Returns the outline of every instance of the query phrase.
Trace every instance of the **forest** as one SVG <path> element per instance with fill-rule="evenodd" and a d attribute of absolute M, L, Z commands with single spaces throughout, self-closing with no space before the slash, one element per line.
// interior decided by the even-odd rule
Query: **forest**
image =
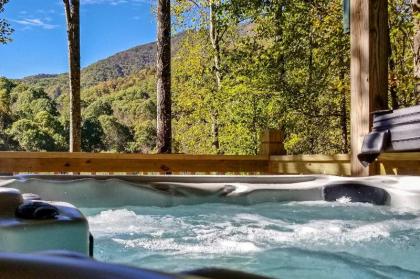
<path fill-rule="evenodd" d="M 288 154 L 333 154 L 349 152 L 350 73 L 350 36 L 344 32 L 342 0 L 271 0 L 225 0 L 211 6 L 204 0 L 176 0 L 171 3 L 174 34 L 171 63 L 172 101 L 172 152 L 194 154 L 229 154 L 248 155 L 259 154 L 259 133 L 267 128 L 281 129 L 285 137 L 285 148 Z M 123 53 L 81 71 L 82 151 L 94 152 L 154 153 L 156 144 L 156 69 L 153 61 L 156 49 L 148 45 L 143 48 L 141 58 L 132 51 Z M 18 80 L 0 77 L 0 150 L 65 151 L 69 149 L 69 89 L 65 75 L 41 75 Z M 419 98 L 415 89 L 413 44 L 416 18 L 410 0 L 389 0 L 389 22 L 389 108 L 395 108 L 418 104 Z M 0 44 L 9 42 L 13 35 L 6 21 L 0 19 Z"/>

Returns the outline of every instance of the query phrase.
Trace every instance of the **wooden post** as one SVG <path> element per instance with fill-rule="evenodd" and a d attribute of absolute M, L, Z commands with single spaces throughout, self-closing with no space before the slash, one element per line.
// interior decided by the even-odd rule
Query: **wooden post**
<path fill-rule="evenodd" d="M 260 155 L 269 155 L 267 156 L 276 155 L 285 155 L 286 153 L 285 149 L 284 148 L 284 140 L 282 132 L 279 130 L 271 129 L 267 129 L 269 130 L 262 131 L 260 135 Z"/>
<path fill-rule="evenodd" d="M 364 168 L 357 159 L 357 154 L 360 152 L 364 136 L 369 133 L 371 125 L 373 111 L 387 108 L 388 70 L 388 21 L 387 0 L 352 0 L 351 3 L 351 148 L 352 152 L 351 169 L 352 176 L 366 176 L 372 174 L 374 168 Z"/>

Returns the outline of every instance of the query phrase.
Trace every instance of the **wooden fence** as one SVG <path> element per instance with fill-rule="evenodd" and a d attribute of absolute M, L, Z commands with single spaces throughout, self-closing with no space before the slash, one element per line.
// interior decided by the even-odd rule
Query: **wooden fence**
<path fill-rule="evenodd" d="M 128 154 L 90 153 L 14 152 L 0 152 L 0 173 L 6 174 L 27 173 L 74 173 L 97 174 L 113 174 L 117 173 L 126 174 L 210 174 L 324 174 L 346 176 L 350 176 L 350 155 L 345 154 L 333 155 L 307 155 L 289 156 L 285 155 L 259 156 L 235 156 L 213 155 L 150 155 Z M 404 175 L 420 175 L 420 153 L 386 153 L 381 155 L 375 164 L 373 174 Z"/>
<path fill-rule="evenodd" d="M 234 156 L 212 155 L 194 155 L 174 154 L 166 155 L 122 154 L 100 153 L 78 153 L 56 152 L 0 152 L 0 172 L 5 173 L 32 172 L 53 172 L 60 173 L 65 172 L 114 173 L 118 172 L 129 173 L 265 173 L 268 169 L 268 160 L 267 156 Z"/>
<path fill-rule="evenodd" d="M 264 133 L 261 137 L 261 154 L 257 156 L 196 155 L 174 154 L 145 155 L 141 154 L 88 153 L 48 152 L 0 152 L 0 173 L 6 174 L 29 173 L 72 173 L 95 174 L 200 174 L 324 174 L 346 176 L 351 176 L 350 154 L 326 155 L 284 155 L 283 140 L 279 132 L 271 130 Z M 412 175 L 420 175 L 420 153 L 384 153 L 371 168 L 371 174 Z"/>

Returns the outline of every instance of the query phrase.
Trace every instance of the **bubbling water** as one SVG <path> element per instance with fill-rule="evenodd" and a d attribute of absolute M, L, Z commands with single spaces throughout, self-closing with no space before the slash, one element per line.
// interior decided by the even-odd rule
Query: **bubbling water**
<path fill-rule="evenodd" d="M 212 266 L 236 269 L 279 278 L 375 278 L 389 277 L 420 278 L 420 212 L 401 211 L 364 204 L 349 203 L 343 199 L 334 203 L 320 202 L 304 202 L 270 203 L 247 206 L 223 204 L 206 204 L 165 208 L 155 207 L 133 207 L 113 209 L 85 209 L 92 232 L 95 238 L 95 257 L 102 260 L 173 272 Z"/>

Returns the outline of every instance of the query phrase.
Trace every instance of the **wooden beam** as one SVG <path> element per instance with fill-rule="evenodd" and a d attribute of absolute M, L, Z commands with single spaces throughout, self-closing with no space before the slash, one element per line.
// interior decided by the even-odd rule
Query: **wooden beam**
<path fill-rule="evenodd" d="M 269 172 L 273 174 L 322 174 L 346 176 L 350 176 L 350 155 L 346 154 L 339 154 L 335 155 L 299 155 L 277 156 L 270 156 Z"/>
<path fill-rule="evenodd" d="M 373 168 L 364 168 L 357 159 L 357 155 L 361 150 L 364 135 L 369 133 L 372 120 L 372 112 L 376 110 L 387 109 L 388 67 L 388 21 L 387 0 L 352 0 L 351 3 L 351 148 L 352 152 L 351 169 L 352 176 L 366 176 L 372 173 Z"/>
<path fill-rule="evenodd" d="M 402 152 L 400 153 L 384 153 L 380 155 L 377 161 L 378 169 L 378 174 L 385 175 L 420 175 L 420 152 Z"/>
<path fill-rule="evenodd" d="M 285 155 L 286 153 L 284 146 L 284 139 L 282 131 L 275 129 L 267 129 L 269 130 L 262 131 L 260 135 L 260 149 L 259 154 L 262 155 L 268 155 L 266 156 L 275 155 Z"/>
<path fill-rule="evenodd" d="M 97 153 L 79 153 L 57 152 L 0 152 L 0 173 L 17 172 L 157 172 L 161 173 L 176 172 L 219 172 L 224 173 L 257 172 L 266 173 L 268 169 L 268 156 L 239 156 L 205 155 L 165 154 L 159 155 Z"/>
<path fill-rule="evenodd" d="M 164 155 L 120 154 L 107 153 L 27 152 L 0 152 L 0 173 L 18 173 L 25 172 L 34 173 L 38 172 L 63 173 L 76 172 L 99 173 L 104 172 L 109 174 L 114 173 L 164 173 L 168 172 L 177 173 L 210 173 L 285 174 L 322 174 L 350 176 L 350 155 L 346 154 L 326 155 L 297 155 L 275 156 L 235 156 L 213 155 L 190 155 L 176 154 Z M 378 170 L 378 174 L 420 175 L 420 153 L 383 153 L 374 165 Z"/>

